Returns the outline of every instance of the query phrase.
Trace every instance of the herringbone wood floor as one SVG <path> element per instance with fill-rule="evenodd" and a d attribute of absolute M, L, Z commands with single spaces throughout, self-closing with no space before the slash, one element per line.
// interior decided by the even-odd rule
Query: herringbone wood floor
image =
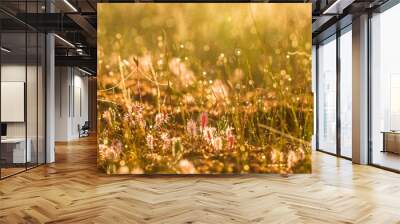
<path fill-rule="evenodd" d="M 95 166 L 96 160 L 96 143 L 94 138 L 88 138 L 80 141 L 57 145 L 57 163 L 47 166 L 43 166 L 19 175 L 0 181 L 0 223 L 172 223 L 374 223 L 400 223 L 400 175 L 366 166 L 353 165 L 348 161 L 320 153 L 314 153 L 313 175 L 294 175 L 287 178 L 277 175 L 248 175 L 216 177 L 194 176 L 185 177 L 169 176 L 146 177 L 120 176 L 107 176 L 97 173 Z"/>

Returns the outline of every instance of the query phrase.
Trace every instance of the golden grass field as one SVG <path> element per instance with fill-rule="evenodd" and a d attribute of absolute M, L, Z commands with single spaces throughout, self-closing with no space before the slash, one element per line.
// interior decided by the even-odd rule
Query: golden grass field
<path fill-rule="evenodd" d="M 311 4 L 227 3 L 141 3 L 108 4 L 98 4 L 98 166 L 100 170 L 109 174 L 208 174 L 231 173 L 311 173 L 311 138 L 313 131 L 313 98 L 311 88 Z"/>

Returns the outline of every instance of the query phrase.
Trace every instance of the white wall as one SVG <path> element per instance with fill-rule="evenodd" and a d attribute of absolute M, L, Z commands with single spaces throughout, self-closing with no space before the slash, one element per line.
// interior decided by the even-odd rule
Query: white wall
<path fill-rule="evenodd" d="M 74 100 L 74 107 L 72 110 L 73 118 L 71 121 L 71 128 L 72 126 L 71 135 L 75 137 L 73 138 L 79 137 L 78 128 L 77 129 L 78 124 L 82 126 L 86 120 L 87 122 L 88 120 L 88 78 L 86 77 L 81 76 L 81 72 L 77 76 L 75 72 L 74 79 L 74 93 L 73 91 L 74 96 L 72 96 Z"/>
<path fill-rule="evenodd" d="M 84 74 L 75 68 L 69 67 L 56 67 L 56 76 L 55 107 L 55 124 L 56 128 L 55 139 L 57 141 L 67 141 L 79 138 L 78 125 L 83 125 L 85 121 L 88 121 L 88 78 L 84 76 Z"/>
<path fill-rule="evenodd" d="M 68 139 L 69 126 L 68 122 L 69 112 L 69 103 L 68 105 L 69 97 L 68 95 L 69 91 L 70 78 L 69 75 L 69 68 L 65 67 L 56 67 L 55 70 L 55 141 L 67 141 Z"/>
<path fill-rule="evenodd" d="M 16 81 L 25 82 L 25 75 L 26 73 L 25 68 L 26 70 L 25 64 L 23 65 L 14 64 L 10 64 L 8 65 L 2 65 L 1 68 L 1 81 Z M 23 122 L 18 122 L 14 123 L 7 123 L 7 137 L 25 137 L 25 123 Z M 7 108 L 1 108 L 1 110 L 7 110 Z"/>

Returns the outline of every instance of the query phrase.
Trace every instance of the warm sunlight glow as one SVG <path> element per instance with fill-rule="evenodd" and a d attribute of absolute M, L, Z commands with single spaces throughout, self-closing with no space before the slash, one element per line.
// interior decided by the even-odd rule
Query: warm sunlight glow
<path fill-rule="evenodd" d="M 313 122 L 313 101 L 311 89 L 311 4 L 224 3 L 195 3 L 179 4 L 135 3 L 131 4 L 98 4 L 98 168 L 107 173 L 132 174 L 206 174 L 229 173 L 311 173 L 311 141 Z"/>

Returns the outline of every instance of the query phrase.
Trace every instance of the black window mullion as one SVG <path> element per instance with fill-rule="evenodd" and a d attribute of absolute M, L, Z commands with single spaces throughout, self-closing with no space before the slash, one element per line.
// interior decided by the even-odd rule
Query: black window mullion
<path fill-rule="evenodd" d="M 315 102 L 315 109 L 316 111 L 314 112 L 316 117 L 316 121 L 315 119 L 316 125 L 315 124 L 316 132 L 315 130 L 316 135 L 315 146 L 318 151 L 319 147 L 319 101 L 319 62 L 319 44 L 317 44 L 315 50 L 315 61 L 316 59 L 315 66 L 316 64 L 315 73 L 315 81 L 316 83 L 315 88 L 316 93 L 315 94 L 316 99 Z"/>
<path fill-rule="evenodd" d="M 368 164 L 373 164 L 373 160 L 372 129 L 372 77 L 372 66 L 371 62 L 372 50 L 372 32 L 371 27 L 372 27 L 371 23 L 372 17 L 372 11 L 368 11 L 367 30 L 367 44 L 368 48 L 367 59 L 367 67 L 368 65 L 367 74 L 367 81 L 368 85 L 367 90 L 367 116 L 368 122 L 367 127 L 368 131 L 368 135 L 367 139 L 368 143 L 367 147 L 368 149 Z"/>
<path fill-rule="evenodd" d="M 337 156 L 341 157 L 341 107 L 340 109 L 341 97 L 340 98 L 341 93 L 340 85 L 341 83 L 341 77 L 340 48 L 340 39 L 341 33 L 339 29 L 336 33 L 336 152 Z"/>
<path fill-rule="evenodd" d="M 39 32 L 36 32 L 36 58 L 37 56 L 36 65 L 36 166 L 40 165 L 39 164 Z M 36 3 L 36 13 L 39 13 L 39 0 L 37 0 Z"/>
<path fill-rule="evenodd" d="M 43 102 L 44 106 L 44 118 L 42 117 L 44 120 L 44 134 L 43 138 L 44 142 L 44 164 L 48 163 L 47 162 L 47 148 L 48 144 L 47 139 L 47 124 L 48 126 L 47 117 L 47 91 L 48 93 L 47 86 L 48 72 L 47 63 L 48 57 L 47 59 L 48 37 L 49 33 L 45 32 L 44 33 L 44 54 L 42 60 L 44 59 L 44 68 L 42 68 L 42 81 L 44 81 L 44 98 Z M 45 9 L 45 13 L 48 13 L 49 3 L 47 0 L 44 1 Z"/>
<path fill-rule="evenodd" d="M 25 90 L 24 97 L 24 111 L 25 131 L 25 169 L 26 171 L 28 167 L 27 162 L 28 157 L 27 152 L 28 145 L 27 138 L 27 114 L 27 85 L 28 61 L 28 27 L 26 23 L 25 28 L 25 85 L 24 92 Z M 25 21 L 27 21 L 27 0 L 25 2 Z"/>
<path fill-rule="evenodd" d="M 2 159 L 1 153 L 2 151 L 2 144 L 0 144 L 0 179 L 2 179 L 2 161 L 1 163 Z M 2 53 L 0 50 L 0 84 L 1 84 L 2 78 L 1 67 L 2 69 Z M 2 31 L 1 27 L 2 29 L 1 24 L 3 23 L 0 23 L 0 47 L 2 47 L 2 34 L 1 29 Z M 2 124 L 1 119 L 1 108 L 2 110 L 1 105 L 1 85 L 0 86 L 0 124 Z"/>

